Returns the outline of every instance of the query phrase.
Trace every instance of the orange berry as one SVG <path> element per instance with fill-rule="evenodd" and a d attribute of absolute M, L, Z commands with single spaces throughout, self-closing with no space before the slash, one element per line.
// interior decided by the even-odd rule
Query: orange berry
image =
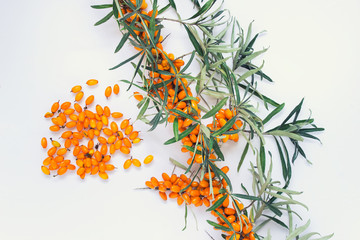
<path fill-rule="evenodd" d="M 100 172 L 98 173 L 101 178 L 105 180 L 108 179 L 108 174 L 105 172 Z"/>
<path fill-rule="evenodd" d="M 104 114 L 106 117 L 110 117 L 111 113 L 110 108 L 107 106 L 105 106 L 104 109 Z"/>
<path fill-rule="evenodd" d="M 54 113 L 59 109 L 59 102 L 55 102 L 52 106 L 51 108 L 51 112 Z"/>
<path fill-rule="evenodd" d="M 48 147 L 47 146 L 47 140 L 44 136 L 41 140 L 41 146 L 44 148 Z"/>
<path fill-rule="evenodd" d="M 53 117 L 54 114 L 49 112 L 47 112 L 44 116 L 45 118 L 49 118 Z"/>
<path fill-rule="evenodd" d="M 66 173 L 67 169 L 66 167 L 60 167 L 57 172 L 58 175 L 64 175 L 62 174 Z"/>
<path fill-rule="evenodd" d="M 112 92 L 112 90 L 111 86 L 108 86 L 105 90 L 105 94 L 106 98 L 109 98 Z"/>
<path fill-rule="evenodd" d="M 80 100 L 81 102 L 82 97 L 83 99 L 84 94 L 85 93 L 81 91 L 77 93 L 75 97 L 75 101 L 79 102 Z"/>
<path fill-rule="evenodd" d="M 47 153 L 49 157 L 50 156 L 51 157 L 56 153 L 57 149 L 56 147 L 53 147 L 49 149 Z"/>
<path fill-rule="evenodd" d="M 125 129 L 125 134 L 128 135 L 133 131 L 133 126 L 132 125 L 128 125 Z"/>
<path fill-rule="evenodd" d="M 114 95 L 115 93 L 116 95 L 119 94 L 120 89 L 118 84 L 115 84 L 113 88 Z"/>
<path fill-rule="evenodd" d="M 50 175 L 50 170 L 45 166 L 41 166 L 41 168 L 42 172 L 46 175 Z"/>
<path fill-rule="evenodd" d="M 230 109 L 226 109 L 225 112 L 225 116 L 227 119 L 231 119 L 233 117 L 233 113 Z"/>
<path fill-rule="evenodd" d="M 125 168 L 123 169 L 128 169 L 132 164 L 132 163 L 131 159 L 127 159 L 124 163 L 123 167 Z"/>
<path fill-rule="evenodd" d="M 79 113 L 81 113 L 83 110 L 81 106 L 77 103 L 74 104 L 74 109 Z"/>
<path fill-rule="evenodd" d="M 107 164 L 105 165 L 106 171 L 111 171 L 115 169 L 115 166 L 111 164 Z"/>
<path fill-rule="evenodd" d="M 63 110 L 64 110 L 68 109 L 71 105 L 71 103 L 69 102 L 65 102 L 63 103 L 62 103 L 60 108 Z"/>
<path fill-rule="evenodd" d="M 140 142 L 142 140 L 140 138 L 136 138 L 132 141 L 134 145 L 135 144 L 136 144 Z"/>
<path fill-rule="evenodd" d="M 98 84 L 98 80 L 92 79 L 89 80 L 85 83 L 90 86 L 93 86 Z"/>
<path fill-rule="evenodd" d="M 114 118 L 120 118 L 124 115 L 122 113 L 118 112 L 114 112 L 110 115 Z"/>
<path fill-rule="evenodd" d="M 118 130 L 118 126 L 113 120 L 110 125 L 110 127 L 113 133 L 114 133 L 118 132 L 119 128 Z"/>
<path fill-rule="evenodd" d="M 129 135 L 129 139 L 132 140 L 136 139 L 139 133 L 138 131 L 134 131 Z"/>
<path fill-rule="evenodd" d="M 76 93 L 82 90 L 82 87 L 79 85 L 75 86 L 71 89 L 71 92 Z"/>
<path fill-rule="evenodd" d="M 134 98 L 139 101 L 142 101 L 143 100 L 143 96 L 138 92 L 134 92 Z"/>
<path fill-rule="evenodd" d="M 85 102 L 86 105 L 91 105 L 89 104 L 93 103 L 94 99 L 94 95 L 92 95 L 88 97 Z"/>
<path fill-rule="evenodd" d="M 102 120 L 103 125 L 107 126 L 108 124 L 108 119 L 104 114 L 101 118 L 101 122 Z"/>
<path fill-rule="evenodd" d="M 123 145 L 120 149 L 121 152 L 125 154 L 129 154 L 130 153 L 130 149 L 128 147 L 124 146 Z"/>
<path fill-rule="evenodd" d="M 159 190 L 159 194 L 162 199 L 166 201 L 167 200 L 167 196 L 165 192 L 160 192 Z"/>
<path fill-rule="evenodd" d="M 123 131 L 129 124 L 129 119 L 126 119 L 122 121 L 120 127 Z"/>
<path fill-rule="evenodd" d="M 148 155 L 144 160 L 144 164 L 148 164 L 151 163 L 154 157 L 152 155 Z"/>
<path fill-rule="evenodd" d="M 139 167 L 141 166 L 141 162 L 137 159 L 132 159 L 132 163 L 134 166 Z"/>
<path fill-rule="evenodd" d="M 123 138 L 122 140 L 125 146 L 129 148 L 133 147 L 132 146 L 132 145 L 129 139 L 127 138 Z"/>
<path fill-rule="evenodd" d="M 180 195 L 177 199 L 177 203 L 179 206 L 183 204 L 182 203 L 184 202 L 184 200 Z"/>

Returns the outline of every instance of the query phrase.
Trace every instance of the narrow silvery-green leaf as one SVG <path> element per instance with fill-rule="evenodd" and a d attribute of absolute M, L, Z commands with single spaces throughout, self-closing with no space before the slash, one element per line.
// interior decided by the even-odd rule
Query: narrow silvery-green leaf
<path fill-rule="evenodd" d="M 284 102 L 283 104 L 282 104 L 273 110 L 270 114 L 266 116 L 264 120 L 262 121 L 264 125 L 273 117 L 277 114 L 284 108 L 285 104 Z"/>
<path fill-rule="evenodd" d="M 289 234 L 289 236 L 285 239 L 288 240 L 292 240 L 296 238 L 297 236 L 303 232 L 308 228 L 310 224 L 310 220 L 308 220 L 308 222 L 304 225 L 298 228 L 297 228 Z"/>
<path fill-rule="evenodd" d="M 124 61 L 117 65 L 109 69 L 109 70 L 113 70 L 118 68 L 127 63 L 131 61 L 137 57 L 144 52 L 142 51 L 138 53 Z"/>
<path fill-rule="evenodd" d="M 199 124 L 194 124 L 192 125 L 183 132 L 179 134 L 179 136 L 178 140 L 180 140 L 190 134 L 198 125 Z M 171 144 L 177 142 L 175 139 L 175 138 L 175 137 L 168 140 L 164 143 L 166 145 Z"/>
<path fill-rule="evenodd" d="M 112 11 L 109 13 L 103 18 L 94 24 L 96 26 L 97 26 L 104 23 L 110 19 L 113 15 L 113 11 Z"/>
<path fill-rule="evenodd" d="M 264 65 L 264 60 L 262 64 L 260 67 L 259 67 L 255 69 L 250 70 L 245 73 L 238 79 L 237 78 L 237 83 L 239 83 L 246 79 L 247 78 L 251 76 L 252 76 L 258 72 L 262 69 Z"/>
<path fill-rule="evenodd" d="M 170 162 L 174 164 L 175 166 L 179 167 L 184 170 L 187 170 L 187 166 L 186 168 L 185 166 L 174 159 L 173 158 L 169 158 Z"/>
<path fill-rule="evenodd" d="M 302 141 L 304 140 L 300 135 L 293 133 L 285 131 L 279 130 L 272 130 L 274 131 L 266 132 L 266 134 L 276 136 L 285 136 L 298 141 Z"/>
<path fill-rule="evenodd" d="M 207 11 L 207 10 L 211 8 L 211 6 L 217 1 L 215 0 L 210 0 L 204 4 L 198 12 L 188 19 L 193 19 L 201 15 Z"/>
<path fill-rule="evenodd" d="M 173 129 L 175 140 L 178 141 L 179 139 L 178 140 L 179 136 L 178 123 L 178 117 L 176 117 L 173 123 Z"/>
<path fill-rule="evenodd" d="M 95 9 L 100 9 L 111 8 L 114 6 L 111 4 L 104 4 L 100 5 L 91 5 L 91 7 Z"/>
<path fill-rule="evenodd" d="M 260 51 L 256 52 L 255 52 L 252 54 L 246 57 L 239 62 L 239 66 L 241 66 L 257 57 L 258 56 L 267 51 L 268 50 L 267 48 Z"/>
<path fill-rule="evenodd" d="M 249 148 L 249 143 L 247 143 L 242 153 L 239 163 L 237 167 L 237 171 L 238 173 L 242 165 L 244 160 Z"/>
<path fill-rule="evenodd" d="M 223 99 L 219 102 L 219 103 L 214 106 L 214 108 L 213 108 L 202 117 L 202 119 L 206 119 L 215 115 L 226 103 L 228 99 L 229 98 L 225 98 Z"/>
<path fill-rule="evenodd" d="M 298 201 L 292 199 L 288 197 L 275 193 L 267 191 L 264 192 L 266 193 L 277 198 L 287 201 L 293 204 L 297 204 L 302 206 L 308 210 L 308 207 L 304 204 Z"/>

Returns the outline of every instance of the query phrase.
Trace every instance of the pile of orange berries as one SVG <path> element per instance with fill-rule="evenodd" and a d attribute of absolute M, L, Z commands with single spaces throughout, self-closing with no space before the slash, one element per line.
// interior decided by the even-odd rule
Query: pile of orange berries
<path fill-rule="evenodd" d="M 81 86 L 73 86 L 71 92 L 75 94 L 75 102 L 73 106 L 71 102 L 55 102 L 52 106 L 50 112 L 45 114 L 45 118 L 50 118 L 53 124 L 49 129 L 53 132 L 58 132 L 63 130 L 59 138 L 64 142 L 63 146 L 57 141 L 50 138 L 51 142 L 51 146 L 47 151 L 48 156 L 43 162 L 41 169 L 45 175 L 50 175 L 50 171 L 56 171 L 58 175 L 62 175 L 69 170 L 75 170 L 78 166 L 77 173 L 82 179 L 88 174 L 94 175 L 98 174 L 102 179 L 108 179 L 107 171 L 115 170 L 115 166 L 109 163 L 113 154 L 118 150 L 126 155 L 130 154 L 132 145 L 140 142 L 139 132 L 134 130 L 128 119 L 122 120 L 119 125 L 116 121 L 124 116 L 119 112 L 112 112 L 108 106 L 96 105 L 95 110 L 91 111 L 89 108 L 94 102 L 95 98 L 93 94 L 86 98 L 84 108 L 78 103 L 84 98 L 84 93 Z M 112 87 L 108 86 L 105 91 L 105 95 L 108 99 L 112 93 L 119 94 L 120 87 L 116 84 Z M 76 160 L 74 165 L 66 156 L 71 151 Z M 98 81 L 93 79 L 87 81 L 87 85 L 92 86 L 97 85 Z M 47 148 L 47 140 L 44 136 L 41 141 L 42 148 Z M 115 121 L 110 121 L 112 117 Z M 84 145 L 81 143 L 87 141 Z"/>

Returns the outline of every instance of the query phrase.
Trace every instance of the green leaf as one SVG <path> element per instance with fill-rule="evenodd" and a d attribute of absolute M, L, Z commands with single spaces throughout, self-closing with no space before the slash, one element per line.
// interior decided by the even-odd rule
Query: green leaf
<path fill-rule="evenodd" d="M 262 199 L 258 197 L 249 195 L 239 194 L 234 194 L 236 193 L 232 194 L 232 196 L 235 196 L 233 197 L 244 199 L 258 201 L 262 201 Z"/>
<path fill-rule="evenodd" d="M 187 119 L 190 119 L 195 122 L 199 122 L 199 121 L 192 117 L 192 116 L 185 113 L 177 109 L 170 109 L 169 111 L 177 114 Z"/>
<path fill-rule="evenodd" d="M 94 26 L 97 26 L 104 23 L 110 19 L 113 15 L 113 11 L 112 11 L 109 13 L 103 18 L 94 24 Z"/>
<path fill-rule="evenodd" d="M 179 136 L 178 141 L 189 135 L 198 125 L 199 124 L 194 124 L 192 125 L 183 132 L 179 134 Z M 175 137 L 174 137 L 170 139 L 165 142 L 164 144 L 167 145 L 177 142 L 175 139 Z"/>
<path fill-rule="evenodd" d="M 258 68 L 250 70 L 245 73 L 238 79 L 237 78 L 237 83 L 239 83 L 249 77 L 255 74 L 260 71 L 263 68 L 264 64 L 264 60 L 262 64 L 259 68 Z"/>
<path fill-rule="evenodd" d="M 174 1 L 175 0 L 169 0 L 169 3 L 171 6 L 172 7 L 176 10 L 177 10 L 176 5 Z"/>
<path fill-rule="evenodd" d="M 296 229 L 289 234 L 289 236 L 285 239 L 287 240 L 291 240 L 295 238 L 300 234 L 306 230 L 309 226 L 310 224 L 310 220 L 308 220 L 308 222 L 304 225 Z"/>
<path fill-rule="evenodd" d="M 234 116 L 234 117 L 227 121 L 225 125 L 223 127 L 216 131 L 212 134 L 214 137 L 222 134 L 232 127 L 234 124 L 236 120 L 237 116 Z"/>
<path fill-rule="evenodd" d="M 284 108 L 285 104 L 284 102 L 283 104 L 282 104 L 276 108 L 269 114 L 266 117 L 263 121 L 262 121 L 264 125 L 273 117 L 277 114 Z"/>
<path fill-rule="evenodd" d="M 172 5 L 168 4 L 167 5 L 158 11 L 158 15 L 159 15 L 166 11 L 166 10 Z"/>
<path fill-rule="evenodd" d="M 186 25 L 184 25 L 184 27 L 186 30 L 190 39 L 190 40 L 194 47 L 197 53 L 201 56 L 205 55 L 204 54 L 202 47 L 200 45 L 196 39 L 194 35 Z"/>
<path fill-rule="evenodd" d="M 179 136 L 178 123 L 178 117 L 176 117 L 173 123 L 173 129 L 175 140 L 177 141 L 179 140 Z"/>
<path fill-rule="evenodd" d="M 334 233 L 320 238 L 314 239 L 312 240 L 327 240 L 333 237 Z"/>
<path fill-rule="evenodd" d="M 187 224 L 187 206 L 185 203 L 185 225 L 183 229 L 182 230 L 183 232 L 186 228 Z"/>
<path fill-rule="evenodd" d="M 288 229 L 288 226 L 280 220 L 274 217 L 272 217 L 264 214 L 261 216 L 264 216 L 270 219 L 283 227 L 287 229 Z"/>
<path fill-rule="evenodd" d="M 115 50 L 115 53 L 117 53 L 123 46 L 127 40 L 130 35 L 130 33 L 128 32 L 126 33 L 125 33 L 117 46 Z"/>
<path fill-rule="evenodd" d="M 247 143 L 242 153 L 239 163 L 237 167 L 237 171 L 238 173 L 242 165 L 244 160 L 249 148 L 249 143 Z"/>
<path fill-rule="evenodd" d="M 113 70 L 118 68 L 127 63 L 131 61 L 137 57 L 144 52 L 142 51 L 138 53 L 128 59 L 113 67 L 108 70 Z"/>
<path fill-rule="evenodd" d="M 300 135 L 293 133 L 285 131 L 279 130 L 272 130 L 274 131 L 266 132 L 266 134 L 276 136 L 284 136 L 288 137 L 297 141 L 302 141 L 304 140 Z"/>
<path fill-rule="evenodd" d="M 256 52 L 255 52 L 252 54 L 246 57 L 239 62 L 239 66 L 241 66 L 247 63 L 255 58 L 268 50 L 267 48 L 260 51 Z"/>
<path fill-rule="evenodd" d="M 216 1 L 217 0 L 210 0 L 204 4 L 203 7 L 201 7 L 199 11 L 187 20 L 193 19 L 201 15 L 211 8 L 212 6 Z"/>
<path fill-rule="evenodd" d="M 227 97 L 223 99 L 213 108 L 202 117 L 202 119 L 205 119 L 210 117 L 215 116 L 215 115 L 226 103 L 228 99 L 228 97 Z"/>
<path fill-rule="evenodd" d="M 223 196 L 218 200 L 214 203 L 212 203 L 214 204 L 205 211 L 212 211 L 216 209 L 222 205 L 222 204 L 228 196 L 226 193 L 224 196 Z"/>
<path fill-rule="evenodd" d="M 169 158 L 169 161 L 176 166 L 184 170 L 187 170 L 187 166 L 186 168 L 185 166 L 174 159 L 173 158 Z"/>
<path fill-rule="evenodd" d="M 288 179 L 288 171 L 284 156 L 283 152 L 279 143 L 276 137 L 273 138 L 275 139 L 278 150 L 280 157 L 282 168 L 283 177 L 285 181 Z"/>
<path fill-rule="evenodd" d="M 227 227 L 225 227 L 209 220 L 207 220 L 208 223 L 217 229 L 225 231 L 231 231 L 231 229 Z"/>
<path fill-rule="evenodd" d="M 150 100 L 150 98 L 146 98 L 145 101 L 145 102 L 140 111 L 137 117 L 137 119 L 141 119 L 148 108 Z"/>
<path fill-rule="evenodd" d="M 91 5 L 91 7 L 95 9 L 99 9 L 112 8 L 113 6 L 113 4 L 104 4 L 100 5 Z"/>

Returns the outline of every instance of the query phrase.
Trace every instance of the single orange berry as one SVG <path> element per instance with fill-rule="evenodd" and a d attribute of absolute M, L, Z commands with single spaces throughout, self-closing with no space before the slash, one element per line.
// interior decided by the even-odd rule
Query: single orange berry
<path fill-rule="evenodd" d="M 128 135 L 133 131 L 133 126 L 132 125 L 128 125 L 125 129 L 125 134 Z"/>
<path fill-rule="evenodd" d="M 129 154 L 130 153 L 130 149 L 128 147 L 124 146 L 123 145 L 120 149 L 121 152 L 125 154 Z"/>
<path fill-rule="evenodd" d="M 105 95 L 108 99 L 109 98 L 112 92 L 112 90 L 111 86 L 108 86 L 105 90 Z"/>
<path fill-rule="evenodd" d="M 141 162 L 137 159 L 132 159 L 132 163 L 134 166 L 139 167 L 141 166 Z"/>
<path fill-rule="evenodd" d="M 140 142 L 142 140 L 140 138 L 136 138 L 132 141 L 134 145 L 135 144 L 136 144 Z"/>
<path fill-rule="evenodd" d="M 65 102 L 63 103 L 62 103 L 60 108 L 63 110 L 64 110 L 68 109 L 71 105 L 71 103 L 69 102 Z"/>
<path fill-rule="evenodd" d="M 55 102 L 52 106 L 51 108 L 51 112 L 54 113 L 59 109 L 59 102 Z"/>
<path fill-rule="evenodd" d="M 82 87 L 79 85 L 75 86 L 71 89 L 71 92 L 76 93 L 82 90 Z"/>
<path fill-rule="evenodd" d="M 46 175 L 50 175 L 50 170 L 45 166 L 41 166 L 41 168 L 42 172 Z"/>
<path fill-rule="evenodd" d="M 54 114 L 49 112 L 48 112 L 43 116 L 46 118 L 50 118 L 54 116 Z"/>
<path fill-rule="evenodd" d="M 98 84 L 98 80 L 92 79 L 89 80 L 85 83 L 90 86 L 93 86 Z"/>
<path fill-rule="evenodd" d="M 89 104 L 93 103 L 94 99 L 94 95 L 92 95 L 88 97 L 85 102 L 86 105 L 91 105 Z"/>
<path fill-rule="evenodd" d="M 148 164 L 151 163 L 154 157 L 152 155 L 148 155 L 144 160 L 144 164 Z"/>
<path fill-rule="evenodd" d="M 79 102 L 80 100 L 81 102 L 82 97 L 83 99 L 84 94 L 85 93 L 81 91 L 77 93 L 75 97 L 75 101 Z"/>
<path fill-rule="evenodd" d="M 66 173 L 67 169 L 67 167 L 60 167 L 57 172 L 58 175 L 64 175 L 62 174 Z"/>
<path fill-rule="evenodd" d="M 132 164 L 132 163 L 131 159 L 127 159 L 124 163 L 124 167 L 123 165 L 124 169 L 128 169 Z"/>
<path fill-rule="evenodd" d="M 44 148 L 48 147 L 47 146 L 47 140 L 44 136 L 41 140 L 41 146 Z"/>
<path fill-rule="evenodd" d="M 123 131 L 129 124 L 129 119 L 126 119 L 122 121 L 120 127 Z"/>
<path fill-rule="evenodd" d="M 119 93 L 120 89 L 118 84 L 115 84 L 113 88 L 114 95 L 115 93 L 117 95 Z"/>
<path fill-rule="evenodd" d="M 101 178 L 105 180 L 108 179 L 108 174 L 105 172 L 100 172 L 98 173 Z"/>
<path fill-rule="evenodd" d="M 122 113 L 118 112 L 114 112 L 110 115 L 114 118 L 120 118 L 124 115 Z"/>
<path fill-rule="evenodd" d="M 138 92 L 134 92 L 134 98 L 139 101 L 142 101 L 143 99 L 143 95 L 142 95 Z"/>
<path fill-rule="evenodd" d="M 81 106 L 77 103 L 74 104 L 74 109 L 79 113 L 81 113 L 83 110 Z"/>

